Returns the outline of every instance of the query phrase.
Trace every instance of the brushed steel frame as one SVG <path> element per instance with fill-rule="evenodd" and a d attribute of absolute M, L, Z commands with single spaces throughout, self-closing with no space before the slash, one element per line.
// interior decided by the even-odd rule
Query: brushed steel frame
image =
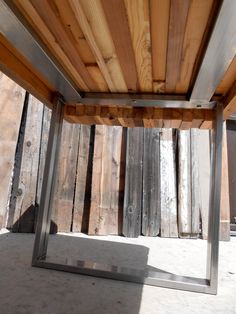
<path fill-rule="evenodd" d="M 58 157 L 63 119 L 63 102 L 61 98 L 56 98 L 53 107 L 47 153 L 39 211 L 33 255 L 32 264 L 33 266 L 94 276 L 157 286 L 205 293 L 216 294 L 217 290 L 218 262 L 219 238 L 220 193 L 221 185 L 221 161 L 222 139 L 222 129 L 223 113 L 221 104 L 217 104 L 216 108 L 217 116 L 212 134 L 212 154 L 211 167 L 212 171 L 211 180 L 211 190 L 209 220 L 208 252 L 207 257 L 207 270 L 206 279 L 182 276 L 177 275 L 161 271 L 138 270 L 130 268 L 109 265 L 105 265 L 89 261 L 71 260 L 68 258 L 64 260 L 60 260 L 47 257 L 47 250 L 54 189 L 55 176 L 57 169 Z"/>

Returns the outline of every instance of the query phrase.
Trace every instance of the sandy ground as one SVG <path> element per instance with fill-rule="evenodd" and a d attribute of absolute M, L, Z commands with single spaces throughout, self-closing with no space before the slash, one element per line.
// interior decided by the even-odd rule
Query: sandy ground
<path fill-rule="evenodd" d="M 0 233 L 0 314 L 83 314 L 92 313 L 101 314 L 106 313 L 110 314 L 167 313 L 222 313 L 227 314 L 236 313 L 236 237 L 232 238 L 230 242 L 220 242 L 220 251 L 219 287 L 217 296 L 160 288 L 91 277 L 30 267 L 34 236 L 29 234 L 12 234 L 3 229 Z M 70 235 L 66 234 L 60 234 L 50 237 L 49 256 L 73 256 L 82 259 L 96 260 L 108 264 L 118 264 L 138 268 L 147 267 L 151 268 L 156 267 L 176 274 L 205 277 L 206 240 L 186 240 L 140 237 L 136 239 L 129 239 L 115 236 L 101 237 L 90 237 L 79 234 Z"/>

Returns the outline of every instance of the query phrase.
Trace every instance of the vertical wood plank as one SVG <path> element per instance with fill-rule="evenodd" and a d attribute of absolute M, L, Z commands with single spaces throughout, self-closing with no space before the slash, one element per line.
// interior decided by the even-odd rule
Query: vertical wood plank
<path fill-rule="evenodd" d="M 120 203 L 119 199 L 120 177 L 121 148 L 122 142 L 122 127 L 111 127 L 103 125 L 101 126 L 96 126 L 94 152 L 93 171 L 90 214 L 89 223 L 89 234 L 97 234 L 101 235 L 112 234 L 118 234 L 119 228 L 119 211 Z"/>
<path fill-rule="evenodd" d="M 143 162 L 143 199 L 142 222 L 142 234 L 148 236 L 156 236 L 159 234 L 160 224 L 160 184 L 159 179 L 160 175 L 159 144 L 160 146 L 159 137 L 160 130 L 155 128 L 149 129 L 144 129 Z"/>
<path fill-rule="evenodd" d="M 199 177 L 199 170 L 198 149 L 198 142 L 197 142 L 199 134 L 199 130 L 197 129 L 191 129 L 190 132 L 191 155 L 191 214 L 192 218 L 191 225 L 191 237 L 197 237 L 199 236 L 200 228 L 200 198 Z"/>
<path fill-rule="evenodd" d="M 223 136 L 222 157 L 222 169 L 221 190 L 221 197 L 220 218 L 220 240 L 225 241 L 229 241 L 230 239 L 230 212 L 229 191 L 229 184 L 228 163 L 228 156 L 227 141 L 226 126 L 226 122 L 224 122 L 223 129 Z"/>
<path fill-rule="evenodd" d="M 178 141 L 179 147 L 179 159 L 178 157 L 179 168 L 178 179 L 179 177 L 178 186 L 178 215 L 179 233 L 180 237 L 189 238 L 193 238 L 198 236 L 199 232 L 199 209 L 200 211 L 199 196 L 198 157 L 197 142 L 198 130 L 194 129 L 189 130 L 179 131 L 179 137 Z"/>
<path fill-rule="evenodd" d="M 124 236 L 129 237 L 138 237 L 141 232 L 141 221 L 142 199 L 142 168 L 143 158 L 142 154 L 143 150 L 143 128 L 129 128 L 127 132 L 127 140 L 126 163 L 125 188 L 124 204 L 123 219 L 123 232 Z"/>
<path fill-rule="evenodd" d="M 87 232 L 88 226 L 88 218 L 89 214 L 90 200 L 86 197 L 88 193 L 85 192 L 91 190 L 91 176 L 92 176 L 90 164 L 91 164 L 90 159 L 91 159 L 90 152 L 91 128 L 90 126 L 82 125 L 80 127 L 80 132 L 78 157 L 77 166 L 76 185 L 74 203 L 72 230 L 74 232 Z"/>
<path fill-rule="evenodd" d="M 178 221 L 179 233 L 180 237 L 189 237 L 191 233 L 191 223 L 192 219 L 191 214 L 191 175 L 191 160 L 190 154 L 191 150 L 190 137 L 190 130 L 186 130 L 182 131 L 179 131 L 179 136 L 178 140 L 179 152 L 178 168 L 179 168 L 178 176 L 179 180 L 178 185 Z"/>
<path fill-rule="evenodd" d="M 15 155 L 18 135 L 23 107 L 25 96 L 25 90 L 20 87 L 16 83 L 0 72 L 0 96 L 1 94 L 0 103 L 0 153 L 0 183 L 0 228 L 6 226 L 8 213 L 8 204 L 10 195 L 11 187 L 12 175 L 14 164 Z"/>
<path fill-rule="evenodd" d="M 185 28 L 187 20 L 188 13 L 190 2 L 190 0 L 184 0 L 186 1 L 178 0 L 171 0 L 170 9 L 169 31 L 168 40 L 167 60 L 166 77 L 166 92 L 174 92 L 179 75 L 180 71 L 180 66 L 182 53 L 182 49 L 184 38 Z"/>
<path fill-rule="evenodd" d="M 177 197 L 176 174 L 176 146 L 175 131 L 171 129 L 162 129 L 160 139 L 160 180 L 161 202 L 161 237 L 178 237 L 177 222 Z"/>
<path fill-rule="evenodd" d="M 76 170 L 78 149 L 79 143 L 79 139 L 80 125 L 76 124 L 70 124 L 64 120 L 63 122 L 61 143 L 59 155 L 59 160 L 56 180 L 55 185 L 55 191 L 53 204 L 52 219 L 53 226 L 57 229 L 52 231 L 71 232 L 72 218 L 73 204 L 75 189 Z"/>
<path fill-rule="evenodd" d="M 21 165 L 17 197 L 16 201 L 14 218 L 13 223 L 13 232 L 32 232 L 34 231 L 36 200 L 37 180 L 39 161 L 40 142 L 41 134 L 43 111 L 43 104 L 38 101 L 37 99 L 30 95 L 28 105 L 26 125 L 25 130 Z"/>

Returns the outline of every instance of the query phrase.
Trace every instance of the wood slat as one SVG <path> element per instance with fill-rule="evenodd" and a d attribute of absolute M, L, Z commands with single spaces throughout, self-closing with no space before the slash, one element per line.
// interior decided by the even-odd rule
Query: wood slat
<path fill-rule="evenodd" d="M 126 163 L 125 186 L 124 204 L 123 215 L 123 235 L 127 237 L 138 237 L 141 233 L 142 202 L 142 173 L 143 151 L 143 128 L 128 128 L 127 133 L 127 140 Z"/>
<path fill-rule="evenodd" d="M 47 87 L 33 71 L 32 73 L 31 67 L 27 61 L 19 54 L 9 42 L 7 42 L 5 38 L 0 34 L 0 70 L 4 72 L 8 76 L 17 83 L 32 94 L 50 107 L 52 106 L 53 92 L 48 86 Z"/>
<path fill-rule="evenodd" d="M 224 98 L 223 100 L 224 112 L 223 110 L 224 118 L 224 119 L 228 119 L 230 116 L 236 112 L 236 79 L 235 81 Z"/>
<path fill-rule="evenodd" d="M 0 149 L 1 153 L 0 158 L 0 182 L 1 180 L 0 189 L 0 229 L 6 226 L 7 221 L 7 214 L 9 211 L 8 204 L 10 197 L 11 193 L 11 189 L 12 173 L 13 172 L 15 155 L 19 130 L 20 126 L 21 118 L 25 96 L 25 90 L 24 90 L 14 82 L 2 73 L 0 71 L 0 92 L 1 96 L 0 101 L 0 127 L 1 131 L 0 136 Z"/>
<path fill-rule="evenodd" d="M 90 126 L 82 125 L 80 126 L 79 143 L 79 147 L 77 163 L 76 183 L 75 192 L 73 213 L 72 230 L 74 232 L 88 232 L 89 215 L 90 203 L 91 192 L 92 172 L 92 160 L 93 150 L 90 146 L 92 139 L 92 144 L 94 139 L 93 134 L 92 128 Z"/>
<path fill-rule="evenodd" d="M 52 220 L 52 224 L 55 228 L 54 232 L 60 231 L 63 232 L 71 232 L 72 217 L 75 187 L 76 174 L 77 158 L 79 142 L 79 138 L 80 126 L 71 124 L 63 120 L 61 144 L 61 148 L 59 154 L 59 159 L 57 173 L 57 177 L 55 183 L 55 191 L 53 203 Z"/>
<path fill-rule="evenodd" d="M 159 155 L 160 151 L 159 148 L 160 144 L 159 137 L 160 129 L 152 128 L 154 129 L 145 129 L 144 132 L 143 157 L 143 199 L 142 222 L 142 234 L 148 236 L 156 236 L 159 234 L 160 226 L 160 218 L 161 214 L 160 207 L 160 184 L 159 180 L 160 176 L 160 166 Z"/>
<path fill-rule="evenodd" d="M 80 3 L 79 1 L 71 0 L 69 2 L 73 10 L 82 30 L 85 37 L 95 57 L 97 63 L 111 92 L 115 92 L 117 91 L 110 74 L 97 43 L 96 38 L 95 38 L 91 28 L 83 10 L 83 8 Z"/>
<path fill-rule="evenodd" d="M 165 92 L 166 67 L 167 52 L 168 38 L 169 15 L 170 13 L 170 0 L 151 0 L 150 3 L 151 25 L 152 52 L 153 77 L 154 83 L 153 92 Z"/>
<path fill-rule="evenodd" d="M 101 1 L 95 0 L 89 0 L 91 1 L 84 0 L 80 0 L 81 5 L 85 13 L 92 31 L 96 40 L 96 42 L 102 55 L 108 69 L 114 85 L 116 90 L 120 92 L 127 92 L 127 89 L 118 59 L 116 53 L 112 38 L 110 33 L 104 13 L 101 3 Z"/>
<path fill-rule="evenodd" d="M 139 90 L 139 85 L 134 53 L 133 49 L 131 36 L 128 21 L 125 5 L 123 0 L 101 0 L 104 11 L 109 28 L 111 33 L 115 48 L 119 61 L 126 84 L 129 92 L 134 92 Z"/>
<path fill-rule="evenodd" d="M 178 0 L 171 0 L 170 7 L 169 33 L 168 38 L 167 62 L 166 69 L 166 91 L 171 93 L 175 91 L 176 86 L 178 79 L 180 71 L 181 60 L 182 54 L 182 50 L 184 39 L 184 33 L 187 21 L 187 18 L 190 4 L 190 0 L 184 0 L 186 1 Z"/>
<path fill-rule="evenodd" d="M 120 229 L 119 222 L 120 198 L 120 169 L 121 161 L 122 139 L 122 127 L 111 127 L 102 125 L 104 126 L 96 126 L 95 140 L 92 183 L 91 202 L 89 224 L 89 234 L 94 235 L 119 234 L 118 233 Z"/>
<path fill-rule="evenodd" d="M 192 0 L 190 3 L 189 11 L 187 19 L 182 50 L 182 54 L 181 59 L 179 73 L 175 74 L 177 75 L 175 93 L 187 93 L 190 83 L 196 59 L 201 47 L 201 43 L 206 29 L 209 17 L 211 12 L 213 0 Z"/>
<path fill-rule="evenodd" d="M 125 0 L 125 2 L 128 18 L 132 41 L 133 47 L 135 54 L 136 65 L 140 87 L 140 90 L 144 92 L 152 92 L 152 68 L 151 49 L 150 26 L 150 21 L 149 2 L 146 0 Z"/>
<path fill-rule="evenodd" d="M 212 128 L 215 117 L 215 111 L 206 109 L 199 110 L 197 109 L 176 109 L 144 107 L 132 107 L 106 106 L 78 105 L 76 106 L 66 106 L 65 111 L 65 119 L 73 123 L 90 124 L 120 125 L 127 127 L 143 126 L 148 128 L 153 127 L 161 127 L 164 125 L 165 128 L 179 128 L 183 129 L 196 128 Z"/>
<path fill-rule="evenodd" d="M 235 56 L 228 68 L 222 80 L 216 90 L 216 93 L 219 94 L 224 95 L 229 92 L 229 91 L 235 80 L 236 76 L 236 56 Z"/>
<path fill-rule="evenodd" d="M 77 71 L 79 73 L 90 90 L 98 90 L 98 86 L 91 77 L 86 68 L 79 54 L 79 52 L 76 48 L 73 43 L 68 36 L 58 16 L 52 6 L 52 2 L 45 0 L 32 0 L 33 5 L 44 21 L 49 29 L 55 37 L 61 47 L 62 47 L 66 54 L 73 64 Z"/>
<path fill-rule="evenodd" d="M 160 176 L 161 210 L 161 237 L 178 237 L 177 222 L 177 197 L 176 174 L 176 162 L 175 158 L 176 154 L 176 145 L 175 132 L 171 129 L 162 129 L 160 136 Z"/>
<path fill-rule="evenodd" d="M 198 130 L 194 129 L 184 131 L 179 131 L 178 144 L 179 148 L 178 163 L 179 172 L 178 179 L 178 228 L 180 237 L 187 238 L 193 238 L 198 237 L 199 231 L 199 214 L 200 204 L 199 195 L 198 156 L 198 148 L 197 144 L 198 136 Z"/>
<path fill-rule="evenodd" d="M 16 193 L 17 197 L 14 212 L 13 226 L 12 228 L 13 232 L 33 232 L 35 225 L 36 200 L 37 180 L 39 161 L 39 153 L 41 134 L 43 111 L 43 104 L 32 96 L 29 96 L 26 125 L 24 132 L 24 137 L 22 155 L 22 162 L 20 166 L 19 183 Z"/>
<path fill-rule="evenodd" d="M 89 90 L 79 74 L 74 67 L 72 62 L 69 59 L 62 48 L 59 44 L 55 37 L 52 33 L 48 28 L 46 24 L 40 16 L 36 10 L 30 2 L 31 1 L 25 0 L 20 1 L 18 0 L 14 0 L 13 2 L 29 23 L 37 33 L 43 42 L 49 49 L 53 54 L 58 61 L 63 67 L 65 71 L 68 75 L 78 86 L 82 90 L 87 91 Z M 81 30 L 78 35 L 78 29 L 76 28 L 78 38 Z M 86 57 L 89 54 L 86 49 Z M 82 46 L 80 42 L 80 47 Z"/>

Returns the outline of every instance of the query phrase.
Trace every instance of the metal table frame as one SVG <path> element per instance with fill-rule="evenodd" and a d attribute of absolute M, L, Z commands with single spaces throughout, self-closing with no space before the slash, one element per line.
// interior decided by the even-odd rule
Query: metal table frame
<path fill-rule="evenodd" d="M 63 119 L 63 112 L 64 104 L 62 99 L 58 95 L 54 101 L 49 136 L 41 196 L 33 255 L 32 265 L 38 267 L 58 270 L 100 277 L 164 287 L 204 293 L 216 294 L 217 290 L 218 266 L 219 234 L 220 202 L 221 177 L 222 131 L 222 124 L 223 120 L 221 103 L 216 105 L 216 119 L 212 133 L 211 175 L 209 222 L 207 256 L 207 270 L 205 279 L 177 275 L 160 271 L 140 270 L 110 265 L 104 265 L 88 261 L 73 260 L 68 259 L 61 261 L 47 257 L 47 251 L 53 199 L 55 178 L 57 167 Z"/>

